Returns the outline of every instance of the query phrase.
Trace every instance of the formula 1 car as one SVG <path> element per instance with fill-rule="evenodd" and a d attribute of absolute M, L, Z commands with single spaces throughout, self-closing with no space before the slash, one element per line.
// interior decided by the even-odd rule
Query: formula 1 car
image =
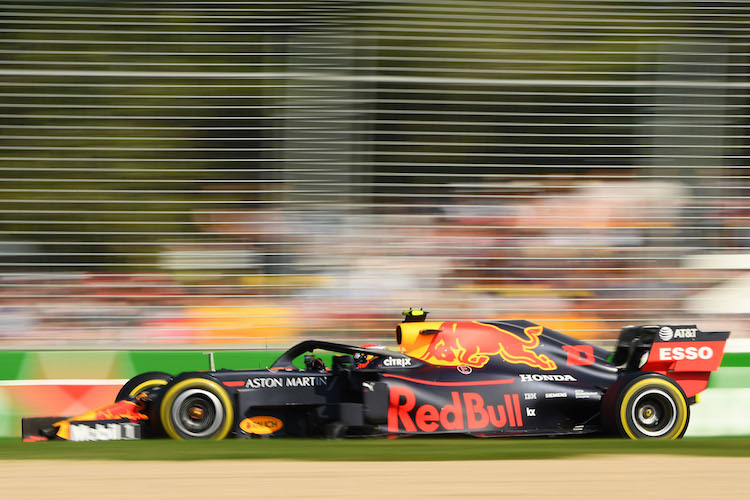
<path fill-rule="evenodd" d="M 176 439 L 209 439 L 294 436 L 309 437 L 393 436 L 462 434 L 477 436 L 540 436 L 609 433 L 633 439 L 674 439 L 683 436 L 688 426 L 691 406 L 708 384 L 709 374 L 719 368 L 729 332 L 702 332 L 692 325 L 628 326 L 621 331 L 614 353 L 527 321 L 427 321 L 423 310 L 406 310 L 406 319 L 395 328 L 399 353 L 378 346 L 360 347 L 314 340 L 304 341 L 289 349 L 268 369 L 191 371 L 174 376 L 157 371 L 138 375 L 123 386 L 113 404 L 76 417 L 23 418 L 24 439 L 32 441 L 49 439 L 82 440 L 135 439 L 165 436 Z M 323 351 L 333 354 L 328 365 L 316 354 Z"/>

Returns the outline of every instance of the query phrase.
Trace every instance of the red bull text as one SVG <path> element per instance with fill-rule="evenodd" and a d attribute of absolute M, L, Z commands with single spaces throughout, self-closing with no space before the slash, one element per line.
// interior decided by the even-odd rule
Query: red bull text
<path fill-rule="evenodd" d="M 399 386 L 390 386 L 389 405 L 387 420 L 388 431 L 393 433 L 404 432 L 423 432 L 485 430 L 523 427 L 521 407 L 518 394 L 507 394 L 503 396 L 504 404 L 486 404 L 482 396 L 474 392 L 451 392 L 451 403 L 439 408 L 429 404 L 417 405 L 415 393 L 407 387 Z"/>
<path fill-rule="evenodd" d="M 457 366 L 464 365 L 476 368 L 485 367 L 491 356 L 500 355 L 506 362 L 526 365 L 544 370 L 554 370 L 558 367 L 548 356 L 532 351 L 540 344 L 539 337 L 543 330 L 541 326 L 532 326 L 525 328 L 523 337 L 494 325 L 474 321 L 444 322 L 431 341 L 424 354 L 417 357 L 431 364 L 443 366 Z"/>

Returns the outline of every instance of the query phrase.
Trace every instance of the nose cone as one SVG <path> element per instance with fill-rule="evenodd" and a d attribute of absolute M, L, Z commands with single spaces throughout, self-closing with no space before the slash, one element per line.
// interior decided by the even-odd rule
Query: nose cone
<path fill-rule="evenodd" d="M 424 354 L 433 338 L 435 334 L 435 331 L 439 330 L 443 322 L 431 321 L 433 322 L 403 322 L 398 325 L 396 329 L 396 340 L 400 348 L 401 352 L 413 357 L 418 357 Z"/>

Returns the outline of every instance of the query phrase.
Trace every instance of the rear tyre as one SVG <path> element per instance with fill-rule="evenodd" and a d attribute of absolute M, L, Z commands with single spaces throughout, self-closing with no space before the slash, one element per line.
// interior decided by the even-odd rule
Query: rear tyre
<path fill-rule="evenodd" d="M 182 380 L 167 388 L 160 405 L 159 412 L 159 420 L 166 434 L 173 439 L 205 439 L 220 440 L 228 436 L 234 424 L 234 410 L 230 396 L 220 384 L 211 378 L 194 377 Z"/>
<path fill-rule="evenodd" d="M 147 391 L 155 387 L 166 385 L 172 380 L 172 375 L 162 372 L 146 372 L 130 379 L 120 390 L 115 398 L 115 402 L 127 399 L 135 399 L 139 394 Z"/>
<path fill-rule="evenodd" d="M 617 390 L 608 398 L 611 406 L 609 414 L 610 424 L 622 437 L 633 439 L 675 439 L 683 437 L 689 422 L 690 412 L 684 392 L 674 381 L 662 375 L 649 373 L 636 376 L 629 380 L 624 380 L 621 386 L 610 388 Z"/>

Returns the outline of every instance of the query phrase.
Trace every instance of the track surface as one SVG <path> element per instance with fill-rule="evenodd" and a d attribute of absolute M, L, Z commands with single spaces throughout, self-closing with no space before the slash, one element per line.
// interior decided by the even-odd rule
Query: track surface
<path fill-rule="evenodd" d="M 746 498 L 750 485 L 750 458 L 690 457 L 667 455 L 596 456 L 551 460 L 510 460 L 423 462 L 333 462 L 233 460 L 205 461 L 134 461 L 0 460 L 0 481 L 3 486 L 3 498 L 16 499 L 53 498 L 57 499 L 104 498 L 111 500 L 142 498 L 176 499 L 197 498 L 241 499 L 283 497 L 313 499 L 381 499 L 385 498 L 440 499 L 472 498 L 577 499 L 585 498 L 630 499 L 639 497 L 693 499 L 718 498 Z"/>
<path fill-rule="evenodd" d="M 219 441 L 153 439 L 140 441 L 56 442 L 24 443 L 17 439 L 0 440 L 0 460 L 142 460 L 165 461 L 218 460 L 274 460 L 347 461 L 397 461 L 485 460 L 550 459 L 586 455 L 622 456 L 627 455 L 694 455 L 750 458 L 750 436 L 714 438 L 694 438 L 669 441 L 655 440 L 592 439 L 551 439 L 547 438 L 499 439 L 436 438 L 323 440 L 319 439 L 231 439 Z"/>

